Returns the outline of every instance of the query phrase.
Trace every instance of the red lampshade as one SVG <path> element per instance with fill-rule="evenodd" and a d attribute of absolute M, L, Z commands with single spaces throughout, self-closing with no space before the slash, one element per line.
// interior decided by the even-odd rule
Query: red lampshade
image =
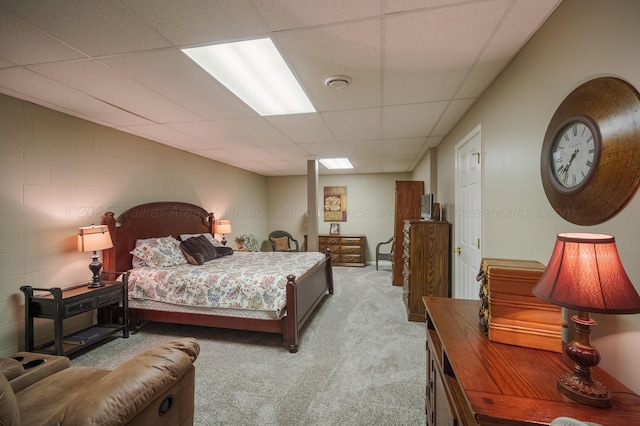
<path fill-rule="evenodd" d="M 613 236 L 601 234 L 573 233 L 558 234 L 555 246 L 547 267 L 533 290 L 536 296 L 551 303 L 580 311 L 614 314 L 623 314 L 640 313 L 640 297 L 628 277 L 621 263 Z"/>

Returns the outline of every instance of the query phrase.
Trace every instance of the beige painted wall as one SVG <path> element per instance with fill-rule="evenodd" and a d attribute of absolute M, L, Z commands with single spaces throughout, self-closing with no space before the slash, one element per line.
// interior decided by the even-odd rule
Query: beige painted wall
<path fill-rule="evenodd" d="M 640 195 L 636 195 L 627 207 L 613 219 L 597 226 L 581 227 L 569 223 L 554 213 L 545 196 L 540 177 L 540 155 L 543 139 L 548 123 L 559 104 L 578 85 L 600 76 L 617 76 L 640 88 L 640 27 L 637 23 L 640 12 L 640 3 L 635 0 L 565 0 L 527 45 L 438 148 L 438 192 L 440 201 L 453 213 L 455 198 L 455 144 L 480 123 L 482 127 L 483 161 L 483 256 L 537 260 L 547 264 L 557 233 L 578 231 L 607 233 L 615 235 L 623 264 L 636 288 L 640 289 L 639 240 Z M 640 393 L 640 365 L 634 352 L 640 351 L 640 315 L 593 315 L 599 325 L 593 330 L 594 344 L 601 350 L 602 359 L 601 366 L 636 391 Z"/>
<path fill-rule="evenodd" d="M 101 126 L 6 96 L 0 96 L 0 356 L 13 353 L 23 348 L 24 298 L 19 289 L 22 285 L 41 287 L 67 286 L 90 278 L 90 253 L 76 253 L 76 233 L 78 227 L 100 222 L 105 211 L 114 211 L 117 215 L 131 206 L 152 201 L 176 200 L 198 204 L 222 218 L 231 218 L 234 231 L 228 238 L 240 232 L 266 236 L 266 215 L 260 213 L 266 210 L 266 178 L 261 176 Z M 52 339 L 50 321 L 42 320 L 40 325 L 38 344 Z"/>
<path fill-rule="evenodd" d="M 393 234 L 395 199 L 395 182 L 399 180 L 410 180 L 409 173 L 391 174 L 319 175 L 319 195 L 321 199 L 325 186 L 346 186 L 348 205 L 347 222 L 340 222 L 340 234 L 365 234 L 367 241 L 366 257 L 368 262 L 375 261 L 375 248 L 377 243 L 388 240 Z M 291 233 L 302 244 L 306 228 L 305 214 L 307 209 L 306 190 L 306 176 L 297 176 L 293 177 L 268 177 L 268 230 L 282 229 Z M 318 214 L 318 231 L 320 235 L 329 233 L 329 222 L 325 222 L 321 210 Z M 320 199 L 318 206 L 322 209 L 322 203 Z"/>

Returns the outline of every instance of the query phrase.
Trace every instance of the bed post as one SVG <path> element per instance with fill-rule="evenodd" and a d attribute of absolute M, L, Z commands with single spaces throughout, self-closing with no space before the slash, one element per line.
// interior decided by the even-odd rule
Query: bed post
<path fill-rule="evenodd" d="M 334 286 L 332 268 L 332 264 L 331 249 L 327 247 L 326 251 L 326 255 L 327 259 L 325 266 L 326 269 L 327 283 L 329 294 L 334 294 Z"/>
<path fill-rule="evenodd" d="M 299 332 L 299 326 L 297 316 L 297 304 L 295 275 L 290 274 L 287 276 L 286 295 L 286 304 L 287 316 L 285 317 L 286 325 L 286 343 L 290 353 L 297 353 L 299 350 L 298 344 Z"/>
<path fill-rule="evenodd" d="M 112 248 L 103 250 L 102 254 L 103 262 L 103 271 L 116 272 L 116 225 L 115 214 L 112 212 L 106 212 L 102 221 L 102 224 L 107 226 L 109 231 L 113 246 Z"/>

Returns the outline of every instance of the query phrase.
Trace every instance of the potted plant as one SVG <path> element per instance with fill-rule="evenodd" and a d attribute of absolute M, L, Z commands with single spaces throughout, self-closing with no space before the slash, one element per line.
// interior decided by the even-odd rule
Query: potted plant
<path fill-rule="evenodd" d="M 238 247 L 238 251 L 244 250 L 243 249 L 244 241 L 244 237 L 242 236 L 235 238 L 235 243 L 236 241 Z"/>

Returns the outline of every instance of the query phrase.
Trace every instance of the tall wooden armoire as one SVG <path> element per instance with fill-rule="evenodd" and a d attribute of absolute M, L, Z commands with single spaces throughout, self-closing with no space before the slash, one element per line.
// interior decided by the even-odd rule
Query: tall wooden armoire
<path fill-rule="evenodd" d="M 393 286 L 402 286 L 403 284 L 403 243 L 404 238 L 403 229 L 405 220 L 420 219 L 421 211 L 421 197 L 424 193 L 424 181 L 396 181 L 395 198 L 394 240 L 393 245 L 393 259 L 392 282 Z"/>

